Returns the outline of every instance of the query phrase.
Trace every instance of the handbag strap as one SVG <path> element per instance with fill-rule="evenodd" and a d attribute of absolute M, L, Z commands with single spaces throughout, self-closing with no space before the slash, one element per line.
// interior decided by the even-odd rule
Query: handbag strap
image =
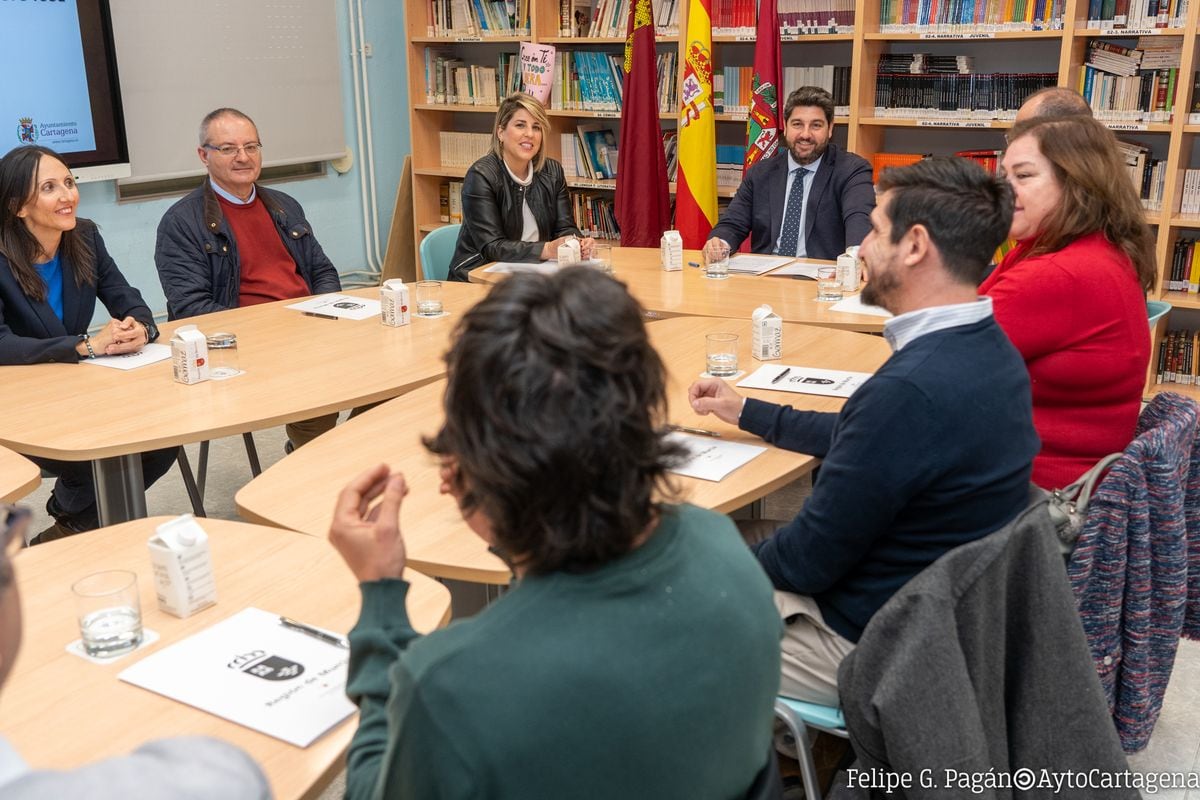
<path fill-rule="evenodd" d="M 1050 493 L 1048 511 L 1057 531 L 1064 556 L 1069 556 L 1082 529 L 1088 505 L 1096 487 L 1112 464 L 1124 454 L 1119 452 L 1104 456 L 1092 467 L 1071 484 L 1061 489 L 1056 489 Z"/>

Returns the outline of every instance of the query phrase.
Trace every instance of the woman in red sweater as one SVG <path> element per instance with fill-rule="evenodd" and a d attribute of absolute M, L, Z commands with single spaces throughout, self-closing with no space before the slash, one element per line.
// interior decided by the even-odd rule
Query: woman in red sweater
<path fill-rule="evenodd" d="M 993 299 L 995 317 L 1024 358 L 1031 377 L 1034 421 L 1043 446 L 1034 463 L 1032 481 L 1047 490 L 1069 485 L 1104 455 L 1124 450 L 1134 435 L 1151 347 L 1144 294 L 1154 286 L 1154 241 L 1112 133 L 1089 116 L 1030 120 L 1014 126 L 1002 165 L 1016 196 L 1011 236 L 1018 243 L 979 289 Z"/>

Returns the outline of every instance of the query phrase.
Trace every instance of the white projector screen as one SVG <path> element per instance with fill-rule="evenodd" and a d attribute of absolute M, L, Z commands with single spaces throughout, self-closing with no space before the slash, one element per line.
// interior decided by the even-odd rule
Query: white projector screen
<path fill-rule="evenodd" d="M 341 158 L 345 150 L 338 30 L 334 0 L 112 0 L 111 6 L 132 174 L 123 184 L 200 175 L 204 170 L 196 154 L 199 120 L 217 107 L 236 107 L 254 119 L 264 146 L 263 162 L 266 167 Z"/>

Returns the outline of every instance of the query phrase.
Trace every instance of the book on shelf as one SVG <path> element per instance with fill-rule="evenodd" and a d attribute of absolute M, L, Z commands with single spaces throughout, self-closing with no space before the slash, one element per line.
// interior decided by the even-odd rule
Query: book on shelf
<path fill-rule="evenodd" d="M 917 33 L 952 36 L 1018 31 L 1062 30 L 1066 0 L 881 0 L 879 21 L 881 33 Z"/>
<path fill-rule="evenodd" d="M 450 223 L 450 204 L 449 206 L 450 187 L 448 182 L 444 182 L 439 185 L 439 221 L 443 223 Z"/>
<path fill-rule="evenodd" d="M 1185 329 L 1169 331 L 1159 345 L 1155 378 L 1155 384 L 1195 385 L 1196 381 L 1197 367 L 1197 331 Z"/>
<path fill-rule="evenodd" d="M 853 0 L 778 0 L 778 13 L 781 35 L 823 34 L 827 33 L 850 34 L 854 32 L 855 5 Z M 750 35 L 755 35 L 755 23 L 752 19 Z"/>
<path fill-rule="evenodd" d="M 1118 64 L 1109 58 L 1091 58 L 1081 68 L 1078 91 L 1088 103 L 1097 119 L 1110 124 L 1166 123 L 1172 120 L 1178 79 L 1178 66 L 1145 69 L 1141 51 L 1133 49 L 1124 57 L 1127 61 Z M 1108 49 L 1097 48 L 1088 52 L 1112 54 Z M 1153 63 L 1163 63 L 1164 59 L 1156 59 Z"/>
<path fill-rule="evenodd" d="M 530 0 L 427 0 L 427 35 L 442 37 L 499 37 L 528 36 L 530 31 Z"/>
<path fill-rule="evenodd" d="M 439 185 L 440 222 L 454 224 L 461 224 L 463 219 L 462 212 L 462 198 L 463 180 L 450 180 Z"/>
<path fill-rule="evenodd" d="M 431 48 L 425 48 L 425 81 L 426 103 L 431 104 L 496 106 L 501 98 L 520 88 L 520 75 L 518 57 L 513 53 L 499 54 L 496 67 L 468 63 L 454 56 Z"/>
<path fill-rule="evenodd" d="M 1185 169 L 1179 213 L 1186 216 L 1200 216 L 1200 169 Z"/>
<path fill-rule="evenodd" d="M 955 156 L 968 159 L 974 161 L 980 165 L 991 174 L 996 175 L 1000 175 L 1000 168 L 1004 150 L 986 149 L 974 149 L 972 150 L 964 150 L 956 152 Z"/>
<path fill-rule="evenodd" d="M 577 125 L 577 135 L 582 146 L 579 150 L 582 154 L 589 177 L 596 179 L 613 179 L 617 176 L 618 148 L 617 133 L 609 127 L 596 123 L 585 123 Z"/>
<path fill-rule="evenodd" d="M 746 149 L 745 144 L 739 145 L 717 144 L 716 150 L 717 184 L 723 186 L 738 185 L 742 179 Z"/>
<path fill-rule="evenodd" d="M 615 213 L 614 200 L 612 196 L 572 190 L 569 194 L 573 215 L 576 225 L 584 236 L 590 236 L 599 239 L 620 239 L 620 232 Z"/>
<path fill-rule="evenodd" d="M 1186 22 L 1188 0 L 1088 0 L 1086 27 L 1090 29 L 1113 30 L 1125 29 L 1130 31 L 1172 27 L 1182 27 Z"/>
<path fill-rule="evenodd" d="M 879 153 L 875 153 L 871 159 L 873 170 L 873 183 L 879 181 L 881 171 L 885 168 L 907 166 L 917 162 L 929 156 L 929 154 Z"/>
<path fill-rule="evenodd" d="M 815 86 L 823 88 L 830 92 L 835 104 L 835 114 L 844 116 L 849 114 L 850 79 L 850 66 L 823 65 L 808 67 L 784 67 L 782 97 L 787 97 L 790 92 L 802 86 Z M 747 115 L 752 97 L 752 86 L 753 68 L 749 66 L 726 66 L 713 73 L 713 94 L 714 112 L 719 113 Z"/>
<path fill-rule="evenodd" d="M 1169 291 L 1193 294 L 1200 292 L 1200 247 L 1196 247 L 1198 239 L 1180 238 L 1175 241 L 1172 257 L 1171 267 L 1167 277 L 1167 287 Z"/>
<path fill-rule="evenodd" d="M 876 75 L 875 116 L 887 118 L 919 118 L 935 122 L 943 120 L 948 124 L 968 123 L 977 120 L 1012 120 L 1025 99 L 1040 89 L 1057 85 L 1058 73 L 921 74 L 900 73 L 885 73 Z"/>
<path fill-rule="evenodd" d="M 1131 180 L 1144 208 L 1149 211 L 1161 211 L 1165 186 L 1165 176 L 1166 164 L 1165 160 L 1153 159 L 1150 149 L 1138 143 L 1118 140 L 1117 145 L 1127 167 Z"/>
<path fill-rule="evenodd" d="M 440 166 L 450 168 L 469 167 L 478 159 L 490 152 L 492 133 L 469 133 L 440 131 L 439 136 L 440 158 Z"/>

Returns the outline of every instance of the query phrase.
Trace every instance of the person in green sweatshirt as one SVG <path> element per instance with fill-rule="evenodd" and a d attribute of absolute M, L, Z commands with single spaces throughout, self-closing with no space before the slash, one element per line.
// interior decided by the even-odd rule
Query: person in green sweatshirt
<path fill-rule="evenodd" d="M 414 632 L 406 615 L 405 554 L 398 513 L 408 490 L 403 477 L 382 464 L 359 475 L 339 496 L 329 537 L 361 584 L 362 610 L 350 637 L 349 694 L 362 716 L 348 756 L 347 798 L 649 798 L 738 799 L 770 770 L 771 720 L 779 681 L 781 625 L 769 583 L 728 518 L 690 505 L 662 501 L 673 496 L 666 470 L 682 455 L 665 435 L 665 370 L 648 338 L 641 309 L 617 281 L 585 266 L 547 276 L 520 274 L 508 278 L 462 318 L 449 354 L 443 428 L 425 444 L 441 461 L 441 490 L 455 497 L 467 525 L 512 566 L 513 586 L 480 614 L 423 637 Z"/>

